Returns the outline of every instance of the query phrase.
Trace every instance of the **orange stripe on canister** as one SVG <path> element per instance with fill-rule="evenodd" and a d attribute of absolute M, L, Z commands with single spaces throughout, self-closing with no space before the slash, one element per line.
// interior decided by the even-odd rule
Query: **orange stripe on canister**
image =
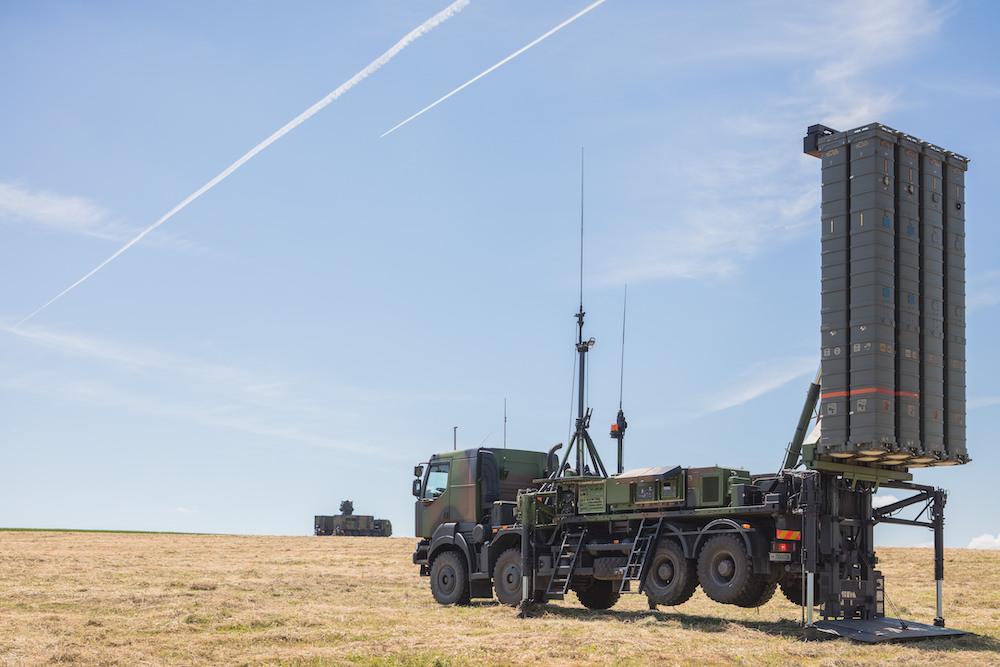
<path fill-rule="evenodd" d="M 890 389 L 875 387 L 868 387 L 866 388 L 855 389 L 848 391 L 837 391 L 825 392 L 821 394 L 821 398 L 825 399 L 869 394 L 876 393 L 894 396 L 914 398 L 919 398 L 919 393 L 915 392 L 898 391 L 894 391 Z"/>

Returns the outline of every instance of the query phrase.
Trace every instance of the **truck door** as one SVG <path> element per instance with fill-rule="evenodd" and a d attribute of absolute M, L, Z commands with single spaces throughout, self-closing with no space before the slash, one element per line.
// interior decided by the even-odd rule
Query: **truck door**
<path fill-rule="evenodd" d="M 423 491 L 416 504 L 415 513 L 415 529 L 418 537 L 430 538 L 435 528 L 443 522 L 448 521 L 447 512 L 449 500 L 449 481 L 450 461 L 430 461 L 423 482 Z"/>
<path fill-rule="evenodd" d="M 457 459 L 453 459 L 449 476 L 449 506 L 446 521 L 463 524 L 458 528 L 464 531 L 472 529 L 479 520 L 479 498 L 477 492 L 477 453 L 474 449 L 469 456 Z"/>
<path fill-rule="evenodd" d="M 493 452 L 486 450 L 479 450 L 479 470 L 480 496 L 479 520 L 485 524 L 489 524 L 491 509 L 494 502 L 500 500 L 500 474 L 498 462 Z"/>

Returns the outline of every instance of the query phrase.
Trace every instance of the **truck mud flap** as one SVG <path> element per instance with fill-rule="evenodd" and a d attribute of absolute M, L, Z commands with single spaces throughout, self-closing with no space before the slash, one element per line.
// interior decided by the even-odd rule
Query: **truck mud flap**
<path fill-rule="evenodd" d="M 964 636 L 970 633 L 954 629 L 934 626 L 911 621 L 902 621 L 892 618 L 885 617 L 871 620 L 826 620 L 818 621 L 814 625 L 819 637 L 841 637 L 864 643 L 877 643 Z"/>

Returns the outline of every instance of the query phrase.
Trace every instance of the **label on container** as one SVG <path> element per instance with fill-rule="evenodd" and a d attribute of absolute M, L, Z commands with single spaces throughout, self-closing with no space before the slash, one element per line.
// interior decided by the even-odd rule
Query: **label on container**
<path fill-rule="evenodd" d="M 604 481 L 599 482 L 581 483 L 578 487 L 578 510 L 581 514 L 596 513 L 600 513 L 606 511 L 606 489 Z"/>

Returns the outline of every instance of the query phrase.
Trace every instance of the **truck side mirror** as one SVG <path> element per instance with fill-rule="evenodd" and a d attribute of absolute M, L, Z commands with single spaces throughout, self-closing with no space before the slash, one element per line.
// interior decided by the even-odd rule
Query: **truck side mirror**
<path fill-rule="evenodd" d="M 421 496 L 421 490 L 422 480 L 419 478 L 415 478 L 412 483 L 412 495 L 418 498 Z"/>
<path fill-rule="evenodd" d="M 416 465 L 414 468 L 414 476 L 420 478 L 423 476 L 423 466 L 421 465 Z"/>

